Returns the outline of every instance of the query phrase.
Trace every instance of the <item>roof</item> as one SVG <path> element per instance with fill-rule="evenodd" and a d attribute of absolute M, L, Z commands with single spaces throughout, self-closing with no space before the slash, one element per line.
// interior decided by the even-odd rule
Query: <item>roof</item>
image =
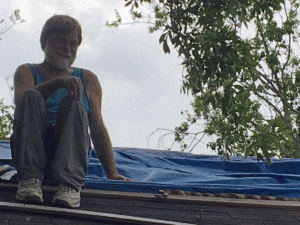
<path fill-rule="evenodd" d="M 56 184 L 50 181 L 44 182 L 43 187 L 45 202 L 42 206 L 17 203 L 14 199 L 18 184 L 13 180 L 9 180 L 16 171 L 11 171 L 3 175 L 0 184 L 0 223 L 13 224 L 83 224 L 87 225 L 94 224 L 160 224 L 277 224 L 300 224 L 300 211 L 298 199 L 286 199 L 276 195 L 272 198 L 262 197 L 275 190 L 285 196 L 298 195 L 298 167 L 299 160 L 286 159 L 282 161 L 274 159 L 273 164 L 270 168 L 263 162 L 258 163 L 253 159 L 232 158 L 231 162 L 225 161 L 219 156 L 207 156 L 173 152 L 167 152 L 147 149 L 115 148 L 115 156 L 120 173 L 136 180 L 135 182 L 107 181 L 97 158 L 93 157 L 94 151 L 90 155 L 88 181 L 81 193 L 82 197 L 81 207 L 77 209 L 59 209 L 50 204 L 57 189 Z M 2 158 L 1 163 L 13 166 L 10 157 L 9 142 L 0 141 L 0 154 Z M 250 190 L 254 191 L 257 186 L 257 195 L 246 192 Z"/>
<path fill-rule="evenodd" d="M 20 204 L 14 200 L 14 196 L 17 189 L 17 184 L 9 182 L 0 182 L 0 223 L 9 222 L 8 224 L 38 224 L 42 225 L 63 224 L 83 224 L 87 225 L 102 224 L 106 225 L 111 224 L 185 224 L 271 224 L 300 224 L 300 218 L 299 203 L 290 201 L 278 201 L 234 199 L 197 196 L 169 196 L 166 198 L 159 198 L 150 193 L 142 193 L 124 192 L 83 189 L 81 194 L 82 198 L 80 209 L 69 209 L 57 208 L 50 204 L 57 188 L 56 187 L 42 186 L 45 202 L 43 205 Z"/>

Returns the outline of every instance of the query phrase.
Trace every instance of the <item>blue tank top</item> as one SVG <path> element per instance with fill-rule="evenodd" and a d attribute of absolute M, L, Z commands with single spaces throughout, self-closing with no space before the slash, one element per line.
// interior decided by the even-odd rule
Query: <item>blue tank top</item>
<path fill-rule="evenodd" d="M 47 99 L 45 108 L 46 110 L 46 120 L 48 124 L 55 124 L 58 110 L 60 102 L 62 101 L 62 99 L 68 95 L 67 92 L 66 88 L 63 88 L 59 89 L 52 95 Z M 72 76 L 79 77 L 81 80 L 83 87 L 83 97 L 80 102 L 82 103 L 88 114 L 91 110 L 91 108 L 87 94 L 85 88 L 83 74 L 83 70 L 78 68 L 73 68 L 73 72 Z M 38 67 L 36 64 L 30 64 L 34 80 L 36 85 L 40 84 L 46 81 L 47 80 L 43 77 L 42 77 Z"/>

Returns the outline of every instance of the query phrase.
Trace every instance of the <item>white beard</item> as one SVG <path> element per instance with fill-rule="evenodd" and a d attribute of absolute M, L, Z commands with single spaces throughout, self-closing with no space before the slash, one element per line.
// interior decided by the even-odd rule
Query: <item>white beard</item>
<path fill-rule="evenodd" d="M 67 69 L 70 65 L 70 63 L 71 59 L 69 58 L 56 55 L 57 56 L 52 59 L 53 66 L 55 66 L 57 68 L 62 70 Z"/>
<path fill-rule="evenodd" d="M 64 70 L 68 69 L 73 60 L 73 57 L 69 58 L 70 57 L 65 57 L 58 55 L 53 52 L 50 55 L 49 52 L 51 47 L 47 44 L 44 50 L 45 54 L 45 59 L 51 64 L 58 69 L 63 70 Z"/>

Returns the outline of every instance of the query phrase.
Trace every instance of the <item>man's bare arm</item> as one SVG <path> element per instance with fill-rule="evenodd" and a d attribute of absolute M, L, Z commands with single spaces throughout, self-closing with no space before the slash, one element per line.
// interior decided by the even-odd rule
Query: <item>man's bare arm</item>
<path fill-rule="evenodd" d="M 37 90 L 43 95 L 44 100 L 46 100 L 57 90 L 61 88 L 66 88 L 68 93 L 68 96 L 76 100 L 80 100 L 82 96 L 83 89 L 82 84 L 80 78 L 71 76 L 60 76 L 53 78 L 50 80 L 42 83 L 33 87 Z"/>
<path fill-rule="evenodd" d="M 106 172 L 108 179 L 123 180 L 131 180 L 123 176 L 119 175 L 116 165 L 112 146 L 110 138 L 106 128 L 105 127 L 102 117 L 101 110 L 102 92 L 100 84 L 97 77 L 92 73 L 88 71 L 85 71 L 86 78 L 85 79 L 85 84 L 87 89 L 90 94 L 90 98 L 89 98 L 92 110 L 89 114 L 89 124 L 90 128 L 91 136 L 97 156 L 102 164 Z"/>
<path fill-rule="evenodd" d="M 37 85 L 35 85 L 33 80 L 31 68 L 27 63 L 18 67 L 15 73 L 14 78 L 14 85 L 15 89 L 14 94 L 14 98 L 15 104 L 21 96 L 23 92 L 29 89 L 35 89 L 40 92 L 45 100 L 46 100 L 57 90 L 61 88 L 67 88 L 70 97 L 79 100 L 82 95 L 82 90 L 83 90 L 81 82 L 79 78 L 70 76 L 62 76 L 56 77 Z"/>
<path fill-rule="evenodd" d="M 97 120 L 97 118 L 93 118 L 93 115 L 89 115 L 89 122 L 91 134 L 91 137 L 93 142 L 97 157 L 98 157 L 106 172 L 108 180 L 109 179 L 114 179 L 112 178 L 118 175 L 118 173 L 113 152 L 112 145 L 107 131 L 103 123 L 101 122 L 97 124 L 98 123 L 94 120 Z"/>
<path fill-rule="evenodd" d="M 43 96 L 45 100 L 49 98 L 59 87 L 60 84 L 58 79 L 54 79 L 43 83 L 38 85 L 35 85 L 33 80 L 32 73 L 30 66 L 27 64 L 18 67 L 15 73 L 14 78 L 14 87 L 15 89 L 14 94 L 14 98 L 15 104 L 21 96 L 23 92 L 29 89 L 35 89 L 39 91 Z"/>

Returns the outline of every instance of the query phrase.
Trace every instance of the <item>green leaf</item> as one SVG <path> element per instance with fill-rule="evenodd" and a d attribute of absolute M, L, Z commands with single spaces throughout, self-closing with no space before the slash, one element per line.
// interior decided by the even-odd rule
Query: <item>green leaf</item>
<path fill-rule="evenodd" d="M 163 45 L 163 49 L 165 53 L 170 53 L 170 49 L 166 40 L 164 40 Z"/>
<path fill-rule="evenodd" d="M 234 87 L 240 91 L 243 91 L 244 89 L 244 87 L 240 85 L 233 85 Z"/>
<path fill-rule="evenodd" d="M 166 33 L 165 33 L 163 34 L 162 34 L 159 40 L 159 43 L 162 43 L 165 39 Z"/>
<path fill-rule="evenodd" d="M 131 0 L 125 4 L 125 7 L 129 6 L 132 2 L 132 0 Z"/>

